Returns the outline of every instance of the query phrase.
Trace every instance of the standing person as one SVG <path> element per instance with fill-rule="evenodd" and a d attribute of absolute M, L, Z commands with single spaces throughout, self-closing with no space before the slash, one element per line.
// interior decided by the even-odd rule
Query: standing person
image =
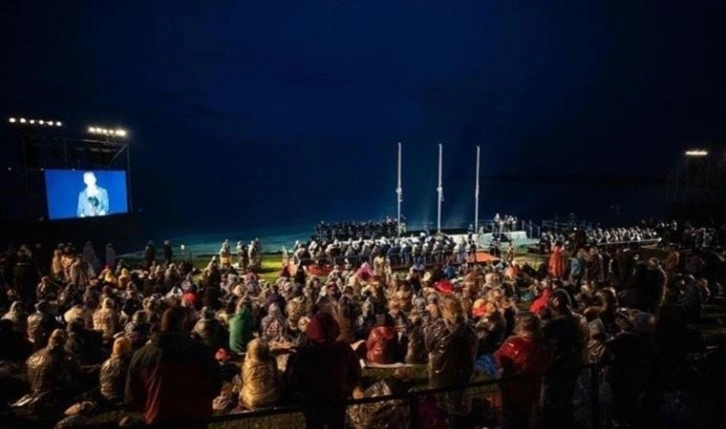
<path fill-rule="evenodd" d="M 573 399 L 576 383 L 585 362 L 586 354 L 585 346 L 588 333 L 586 326 L 580 318 L 573 313 L 569 296 L 565 290 L 559 289 L 553 291 L 549 299 L 548 308 L 552 315 L 543 328 L 544 335 L 552 352 L 552 362 L 551 371 L 544 379 L 544 396 L 543 421 L 545 429 L 564 428 L 570 428 L 574 426 L 573 413 Z"/>
<path fill-rule="evenodd" d="M 526 429 L 537 425 L 535 420 L 538 412 L 537 407 L 540 403 L 542 378 L 537 376 L 546 372 L 550 364 L 550 354 L 542 331 L 540 319 L 531 312 L 520 312 L 515 317 L 514 335 L 505 341 L 495 354 L 495 358 L 500 370 L 500 378 L 506 378 L 524 376 L 523 379 L 502 384 L 501 388 L 503 405 L 502 410 L 502 427 L 506 429 L 517 428 Z"/>
<path fill-rule="evenodd" d="M 311 318 L 306 330 L 306 335 L 310 343 L 298 351 L 296 356 L 292 357 L 290 377 L 291 388 L 302 395 L 302 407 L 307 429 L 321 429 L 326 426 L 331 429 L 345 429 L 346 401 L 361 378 L 361 369 L 357 358 L 351 347 L 346 343 L 336 340 L 340 333 L 340 328 L 333 315 L 327 312 L 320 312 Z"/>
<path fill-rule="evenodd" d="M 115 270 L 116 262 L 116 252 L 112 244 L 113 243 L 108 243 L 105 249 L 105 260 L 106 266 L 108 266 L 111 270 Z"/>
<path fill-rule="evenodd" d="M 429 355 L 429 383 L 431 388 L 440 388 L 450 386 L 462 385 L 469 382 L 474 371 L 478 340 L 474 330 L 468 325 L 461 301 L 450 295 L 443 297 L 441 305 L 441 318 L 437 319 L 426 329 L 425 342 Z M 468 411 L 464 401 L 463 391 L 455 391 L 448 395 L 447 400 L 449 419 L 449 427 L 453 429 L 465 428 L 464 416 Z"/>
<path fill-rule="evenodd" d="M 549 261 L 549 273 L 552 278 L 559 279 L 564 279 L 565 275 L 565 270 L 566 264 L 564 250 L 562 245 L 559 241 L 551 248 L 551 255 Z"/>
<path fill-rule="evenodd" d="M 126 384 L 126 402 L 129 410 L 143 412 L 146 424 L 153 428 L 206 429 L 212 414 L 212 400 L 220 393 L 221 381 L 218 365 L 207 347 L 200 343 L 192 340 L 186 329 L 188 313 L 183 307 L 171 307 L 164 312 L 161 322 L 161 332 L 153 335 L 149 343 L 134 353 L 129 368 Z"/>
<path fill-rule="evenodd" d="M 156 259 L 156 250 L 152 241 L 149 241 L 146 246 L 144 250 L 144 260 L 145 264 L 143 268 L 148 269 L 152 266 Z"/>
<path fill-rule="evenodd" d="M 168 265 L 172 263 L 173 256 L 173 252 L 172 247 L 169 240 L 165 240 L 163 244 L 163 250 L 162 250 L 165 263 Z"/>

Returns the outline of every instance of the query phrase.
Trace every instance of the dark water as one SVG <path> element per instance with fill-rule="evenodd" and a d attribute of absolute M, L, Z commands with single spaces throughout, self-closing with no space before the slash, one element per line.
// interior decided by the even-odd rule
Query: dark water
<path fill-rule="evenodd" d="M 264 210 L 250 206 L 243 210 L 230 210 L 227 216 L 215 216 L 213 222 L 205 220 L 203 213 L 198 215 L 195 222 L 185 225 L 177 223 L 159 222 L 143 218 L 144 228 L 149 238 L 158 241 L 171 238 L 176 245 L 196 246 L 195 250 L 216 251 L 217 244 L 226 239 L 235 242 L 260 238 L 269 250 L 278 250 L 283 246 L 289 246 L 296 240 L 306 240 L 319 220 L 373 220 L 396 215 L 396 195 L 392 191 L 370 196 L 360 191 L 338 196 L 323 192 L 318 198 L 310 197 L 301 205 L 299 201 L 292 201 L 290 210 L 283 206 L 274 210 Z M 538 223 L 545 219 L 559 218 L 566 219 L 573 213 L 580 219 L 614 225 L 626 225 L 644 218 L 665 216 L 666 189 L 663 185 L 635 184 L 554 183 L 510 181 L 492 181 L 481 184 L 479 220 L 491 219 L 495 213 L 509 214 Z M 445 189 L 442 217 L 442 228 L 465 228 L 474 218 L 474 194 L 471 188 L 453 186 Z M 410 195 L 404 190 L 403 212 L 410 229 L 434 229 L 436 220 L 436 196 L 434 191 L 423 191 L 418 195 Z"/>

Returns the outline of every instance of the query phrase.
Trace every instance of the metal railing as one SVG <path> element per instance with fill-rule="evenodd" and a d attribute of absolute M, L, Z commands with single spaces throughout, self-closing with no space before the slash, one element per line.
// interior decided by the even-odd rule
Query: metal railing
<path fill-rule="evenodd" d="M 506 399 L 502 397 L 502 388 L 521 388 L 525 386 L 540 385 L 545 378 L 555 373 L 550 373 L 487 380 L 438 388 L 428 388 L 393 394 L 351 399 L 346 402 L 346 422 L 348 427 L 358 428 L 381 427 L 396 427 L 417 429 L 423 426 L 422 419 L 424 415 L 430 418 L 432 410 L 444 418 L 448 415 L 471 422 L 471 427 L 490 426 L 500 426 L 503 412 L 507 409 Z M 598 363 L 577 368 L 578 387 L 572 407 L 569 408 L 577 421 L 593 429 L 602 427 L 600 404 L 600 387 L 603 366 Z M 292 428 L 305 428 L 305 422 L 300 405 L 293 405 L 213 416 L 212 428 L 231 422 L 240 423 L 244 421 L 245 426 L 263 429 Z M 384 407 L 388 408 L 384 422 L 376 421 L 376 413 Z M 398 423 L 391 426 L 390 421 L 393 417 Z M 428 408 L 422 413 L 422 408 Z"/>
<path fill-rule="evenodd" d="M 614 392 L 607 381 L 606 370 L 611 364 L 597 363 L 569 369 L 564 372 L 550 371 L 540 374 L 486 380 L 434 389 L 413 387 L 404 392 L 346 400 L 346 425 L 353 428 L 408 428 L 417 429 L 424 426 L 423 419 L 428 423 L 438 409 L 440 418 L 446 418 L 447 411 L 460 418 L 464 418 L 470 427 L 493 427 L 501 425 L 503 419 L 529 412 L 535 417 L 548 418 L 554 415 L 555 419 L 567 418 L 580 427 L 594 429 L 608 427 L 613 418 Z M 210 428 L 245 427 L 264 429 L 293 428 L 305 428 L 305 421 L 299 404 L 214 416 Z M 675 387 L 682 392 L 692 391 L 693 383 L 708 383 L 715 369 L 722 366 L 724 349 L 720 346 L 710 346 L 703 352 L 691 354 L 684 363 L 689 369 L 689 374 L 701 374 L 688 377 L 687 386 Z M 564 377 L 577 378 L 572 402 L 556 409 L 543 410 L 541 404 L 547 404 L 546 389 L 540 391 L 541 383 L 547 384 L 548 377 Z M 534 389 L 533 409 L 525 411 L 508 403 L 507 397 L 521 399 L 522 389 Z M 528 427 L 542 427 L 543 420 L 539 419 Z M 453 423 L 450 419 L 449 428 L 458 428 L 460 423 Z M 716 399 L 698 394 L 702 400 Z M 707 387 L 704 391 L 715 393 Z"/>

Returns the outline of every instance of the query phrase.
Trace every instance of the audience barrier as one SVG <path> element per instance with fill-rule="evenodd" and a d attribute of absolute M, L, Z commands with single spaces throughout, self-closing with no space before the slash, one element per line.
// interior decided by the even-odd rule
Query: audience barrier
<path fill-rule="evenodd" d="M 507 404 L 502 404 L 502 390 L 520 383 L 544 382 L 546 378 L 561 375 L 551 371 L 544 374 L 485 380 L 461 385 L 435 389 L 415 387 L 402 393 L 347 400 L 346 419 L 348 427 L 397 427 L 417 429 L 428 425 L 423 424 L 424 419 L 428 420 L 438 415 L 444 418 L 448 412 L 453 412 L 464 427 L 499 427 L 508 413 Z M 605 376 L 608 364 L 589 364 L 576 369 L 577 381 L 572 404 L 568 410 L 560 410 L 559 418 L 567 414 L 577 426 L 594 429 L 606 428 L 612 415 L 613 393 Z M 264 428 L 305 428 L 301 407 L 297 406 L 287 406 L 213 416 L 213 424 L 243 424 L 247 427 Z M 689 355 L 690 368 L 708 377 L 714 365 L 720 365 L 724 349 L 715 346 L 702 353 Z M 542 409 L 534 411 L 535 424 L 531 427 L 542 427 Z M 399 419 L 399 424 L 390 426 L 391 419 Z M 701 393 L 703 401 L 713 399 Z"/>
<path fill-rule="evenodd" d="M 545 378 L 553 373 L 536 375 L 514 377 L 503 379 L 493 379 L 460 385 L 434 389 L 427 388 L 419 389 L 414 388 L 407 392 L 381 396 L 347 400 L 346 419 L 348 427 L 374 427 L 377 421 L 380 427 L 397 427 L 417 429 L 424 426 L 423 420 L 438 416 L 443 420 L 449 414 L 456 416 L 460 424 L 470 427 L 487 427 L 500 426 L 504 410 L 502 402 L 501 389 L 521 383 L 542 382 Z M 578 385 L 571 410 L 573 419 L 594 429 L 602 428 L 601 380 L 603 376 L 603 365 L 586 365 L 579 369 Z M 305 428 L 305 423 L 300 406 L 288 406 L 220 415 L 216 415 L 212 421 L 217 423 L 230 422 L 245 424 L 245 427 L 266 428 Z M 381 419 L 385 417 L 388 426 L 380 426 Z M 391 426 L 391 419 L 396 419 L 399 423 Z"/>

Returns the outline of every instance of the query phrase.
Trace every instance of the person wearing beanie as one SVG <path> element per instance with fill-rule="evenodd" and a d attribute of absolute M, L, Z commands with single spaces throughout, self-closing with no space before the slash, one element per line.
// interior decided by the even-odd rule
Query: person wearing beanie
<path fill-rule="evenodd" d="M 111 357 L 102 364 L 100 371 L 100 391 L 101 395 L 113 408 L 123 404 L 125 383 L 131 356 L 132 346 L 131 341 L 127 338 L 123 336 L 118 336 L 113 343 L 112 353 Z"/>
<path fill-rule="evenodd" d="M 306 330 L 306 334 L 309 340 L 309 345 L 300 349 L 289 361 L 291 389 L 302 396 L 302 409 L 308 428 L 320 428 L 326 425 L 332 429 L 345 429 L 345 403 L 360 380 L 361 370 L 357 357 L 349 345 L 336 339 L 340 336 L 340 328 L 334 316 L 327 312 L 319 312 L 311 318 Z"/>

